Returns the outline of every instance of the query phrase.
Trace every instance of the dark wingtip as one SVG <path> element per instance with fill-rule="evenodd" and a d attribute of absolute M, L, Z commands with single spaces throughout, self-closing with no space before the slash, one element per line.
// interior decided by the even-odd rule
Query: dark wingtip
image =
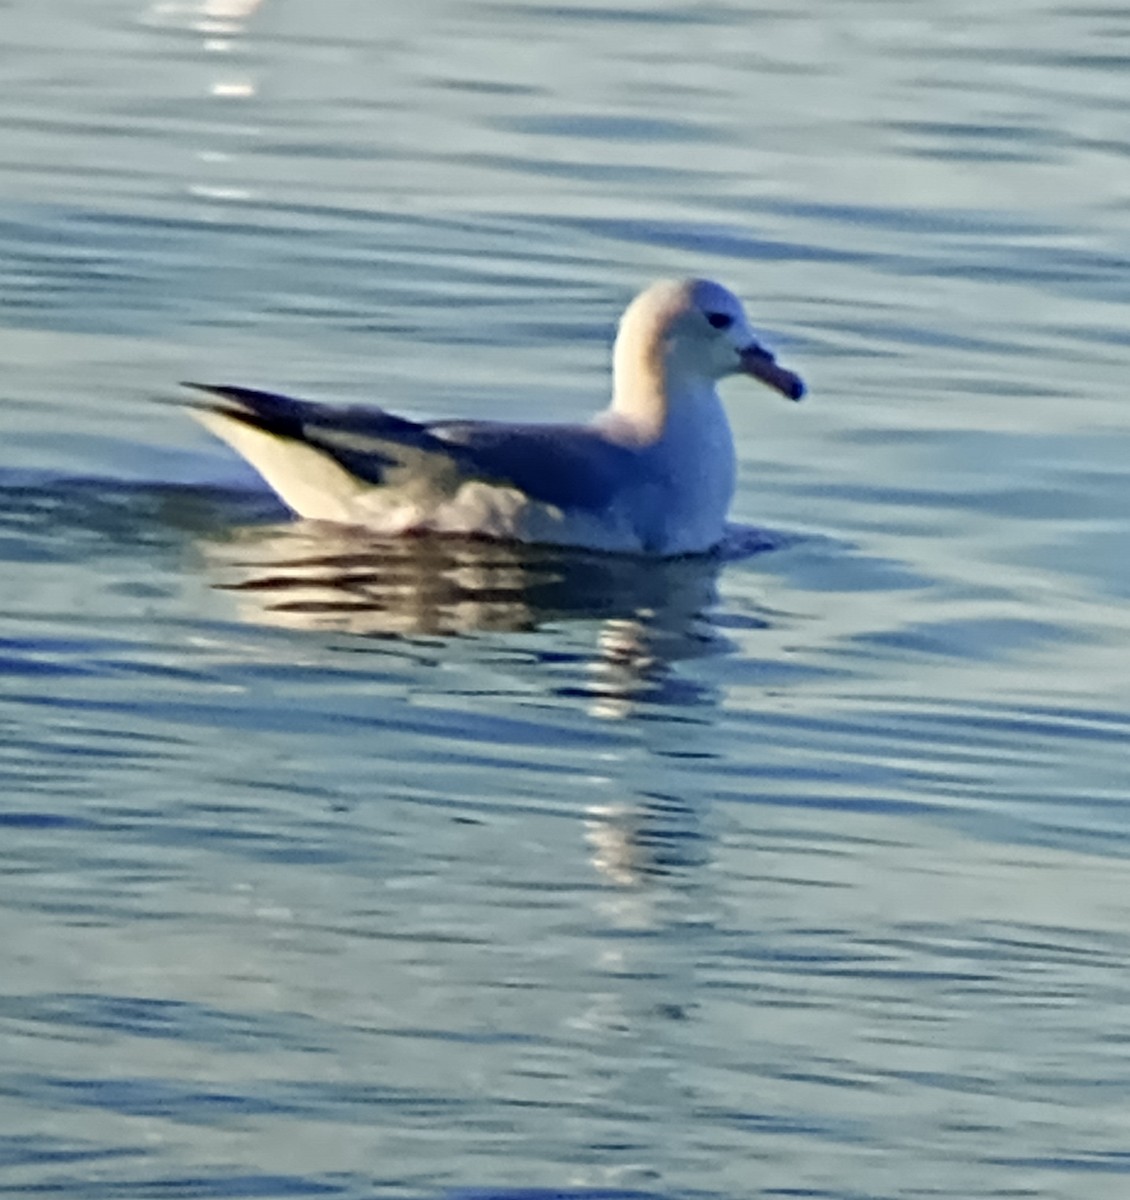
<path fill-rule="evenodd" d="M 241 394 L 245 396 L 254 394 L 252 390 L 231 385 L 217 385 L 191 381 L 180 381 L 179 386 L 186 389 L 227 400 L 238 400 Z"/>
<path fill-rule="evenodd" d="M 242 411 L 245 407 L 238 403 L 235 389 L 228 386 L 207 384 L 195 381 L 179 381 L 178 386 L 191 392 L 198 393 L 194 396 L 185 398 L 180 402 L 188 407 L 226 409 L 233 405 Z M 227 404 L 219 403 L 226 400 Z"/>
<path fill-rule="evenodd" d="M 213 398 L 213 402 L 199 400 L 190 402 L 191 406 L 212 411 L 280 436 L 296 438 L 301 436 L 303 421 L 303 407 L 301 403 L 283 395 L 235 385 L 215 385 L 183 380 L 182 386 Z"/>

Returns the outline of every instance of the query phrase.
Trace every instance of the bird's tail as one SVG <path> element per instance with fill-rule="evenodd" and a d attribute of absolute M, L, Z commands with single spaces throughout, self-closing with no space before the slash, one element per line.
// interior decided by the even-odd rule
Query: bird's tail
<path fill-rule="evenodd" d="M 311 442 L 305 434 L 310 406 L 281 395 L 244 388 L 191 383 L 184 385 L 213 397 L 212 402 L 195 404 L 189 410 L 199 422 L 248 461 L 289 508 L 301 517 L 345 523 L 352 521 L 358 494 L 373 486 L 346 468 L 330 451 Z"/>

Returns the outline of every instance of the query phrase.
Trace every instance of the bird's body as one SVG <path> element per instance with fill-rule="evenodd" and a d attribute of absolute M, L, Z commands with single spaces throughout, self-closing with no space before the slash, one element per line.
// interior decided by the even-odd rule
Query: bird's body
<path fill-rule="evenodd" d="M 735 456 L 729 423 L 716 389 L 716 380 L 734 372 L 751 374 L 796 400 L 804 386 L 756 343 L 738 299 L 716 283 L 690 280 L 658 283 L 635 299 L 622 319 L 614 353 L 614 388 L 611 406 L 587 425 L 516 424 L 482 421 L 414 422 L 376 409 L 334 408 L 244 388 L 195 385 L 214 399 L 194 412 L 204 425 L 246 458 L 293 511 L 304 518 L 361 526 L 385 537 L 418 533 L 459 534 L 662 556 L 705 552 L 721 541 L 735 480 Z"/>

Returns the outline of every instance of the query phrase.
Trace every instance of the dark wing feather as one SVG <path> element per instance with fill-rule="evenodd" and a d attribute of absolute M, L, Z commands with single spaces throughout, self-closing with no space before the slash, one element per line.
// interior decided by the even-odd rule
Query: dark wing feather
<path fill-rule="evenodd" d="M 298 441 L 322 451 L 355 477 L 376 486 L 398 487 L 412 477 L 434 477 L 437 482 L 457 466 L 452 448 L 430 433 L 425 425 L 372 407 L 344 407 L 315 404 L 278 394 L 244 387 L 188 383 L 184 385 L 219 399 L 220 403 L 208 405 L 212 410 L 283 439 Z"/>
<path fill-rule="evenodd" d="M 470 479 L 516 488 L 533 499 L 565 509 L 603 509 L 639 464 L 637 452 L 608 441 L 599 431 L 589 426 L 527 425 L 466 421 L 442 421 L 424 424 L 369 407 L 333 407 L 296 400 L 282 395 L 242 387 L 186 384 L 221 401 L 208 407 L 281 438 L 299 441 L 319 449 L 356 477 L 374 485 L 394 487 L 424 482 L 443 494 L 451 494 Z"/>
<path fill-rule="evenodd" d="M 509 483 L 534 499 L 565 509 L 601 509 L 607 506 L 615 494 L 641 468 L 637 452 L 611 442 L 592 426 L 536 424 L 523 425 L 487 422 L 436 422 L 427 426 L 456 450 L 460 450 L 474 463 L 481 478 Z"/>

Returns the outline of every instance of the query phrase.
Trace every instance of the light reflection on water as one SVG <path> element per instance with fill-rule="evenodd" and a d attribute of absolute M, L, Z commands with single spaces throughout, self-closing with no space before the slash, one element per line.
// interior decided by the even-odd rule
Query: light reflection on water
<path fill-rule="evenodd" d="M 236 538 L 215 539 L 204 545 L 205 556 L 217 573 L 217 585 L 236 594 L 244 618 L 293 628 L 368 636 L 387 634 L 458 634 L 530 630 L 552 621 L 604 618 L 631 621 L 639 617 L 670 629 L 689 625 L 709 607 L 723 557 L 699 557 L 659 562 L 605 554 L 567 554 L 549 547 L 529 547 L 457 538 L 377 540 L 362 533 L 313 522 L 294 522 L 279 526 L 251 527 Z"/>
<path fill-rule="evenodd" d="M 124 2 L 5 10 L 6 59 L 18 85 L 0 104 L 3 396 L 0 412 L 0 822 L 2 1187 L 83 1197 L 500 1194 L 540 1196 L 1120 1197 L 1125 1193 L 1127 733 L 1126 344 L 1125 13 L 1096 6 L 757 5 L 480 3 L 392 6 Z M 723 277 L 814 387 L 800 410 L 728 394 L 742 465 L 735 519 L 753 523 L 726 559 L 657 564 L 454 542 L 378 545 L 286 523 L 247 473 L 152 395 L 201 375 L 423 414 L 582 419 L 604 403 L 609 330 L 625 299 L 651 277 L 685 271 Z"/>

